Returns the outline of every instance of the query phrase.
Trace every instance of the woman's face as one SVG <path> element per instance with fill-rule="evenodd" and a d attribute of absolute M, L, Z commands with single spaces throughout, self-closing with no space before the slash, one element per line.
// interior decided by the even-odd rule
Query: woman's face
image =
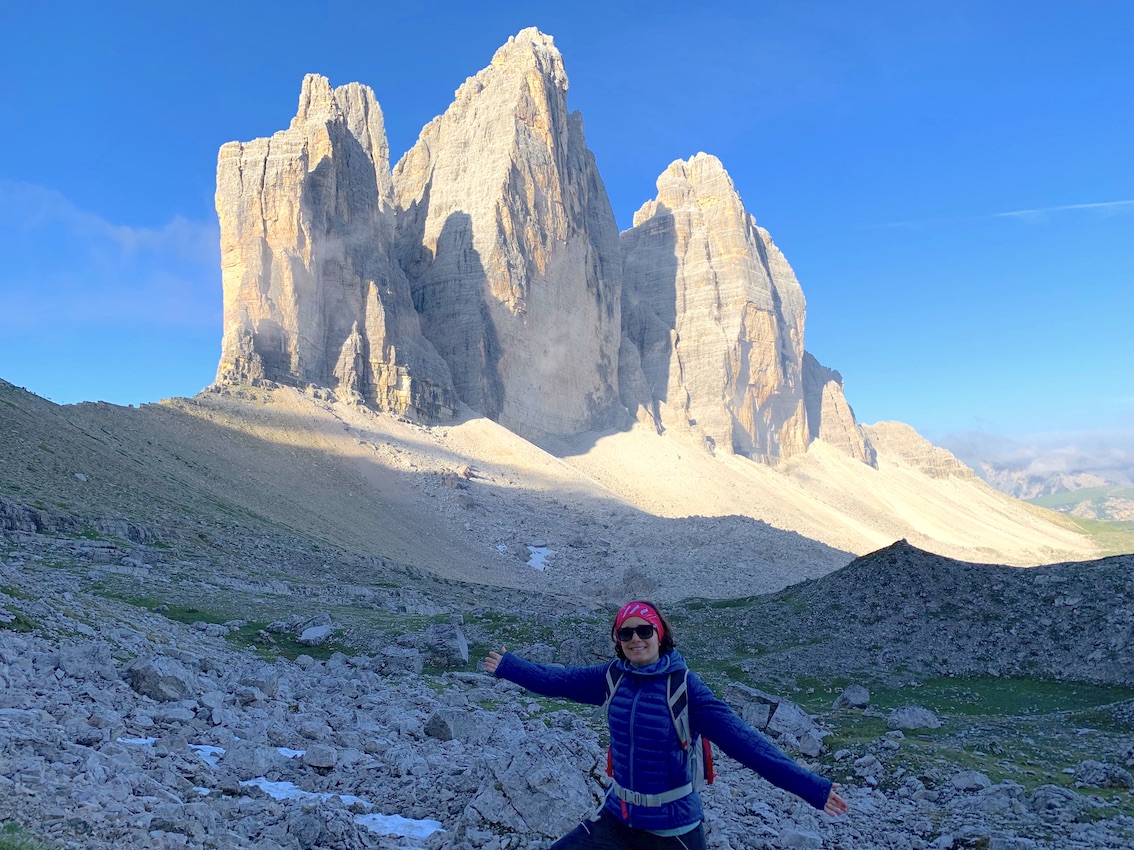
<path fill-rule="evenodd" d="M 636 667 L 643 667 L 654 663 L 659 659 L 660 651 L 659 638 L 656 628 L 650 638 L 644 639 L 635 634 L 629 641 L 620 641 L 622 649 L 628 661 Z M 622 624 L 621 628 L 632 628 L 642 625 L 649 625 L 647 620 L 637 617 L 629 617 Z"/>

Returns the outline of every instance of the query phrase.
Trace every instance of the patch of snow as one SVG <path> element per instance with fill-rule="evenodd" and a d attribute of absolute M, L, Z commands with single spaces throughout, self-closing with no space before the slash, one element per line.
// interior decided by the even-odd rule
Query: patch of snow
<path fill-rule="evenodd" d="M 548 559 L 557 552 L 546 547 L 529 545 L 527 548 L 531 554 L 527 565 L 539 571 L 543 571 L 547 564 Z"/>
<path fill-rule="evenodd" d="M 370 814 L 372 815 L 359 815 L 354 818 L 355 822 L 365 827 L 370 831 L 381 835 L 398 836 L 419 839 L 426 838 L 435 832 L 442 831 L 441 822 L 431 819 L 417 820 L 409 819 L 396 815 Z"/>
<path fill-rule="evenodd" d="M 296 800 L 306 798 L 325 800 L 329 798 L 331 794 L 316 794 L 304 791 L 290 782 L 284 781 L 272 782 L 261 776 L 250 780 L 240 782 L 240 787 L 258 787 L 275 800 Z"/>
<path fill-rule="evenodd" d="M 280 754 L 289 759 L 303 756 L 306 751 L 304 750 L 296 750 L 284 747 L 278 747 L 277 750 Z"/>
<path fill-rule="evenodd" d="M 218 765 L 220 756 L 225 752 L 224 748 L 208 745 L 190 744 L 189 747 L 198 753 L 199 756 L 211 767 L 217 767 Z"/>
<path fill-rule="evenodd" d="M 118 737 L 115 742 L 120 743 L 141 746 L 151 746 L 158 740 L 154 737 L 138 738 L 130 738 Z"/>
<path fill-rule="evenodd" d="M 442 824 L 438 821 L 430 819 L 418 820 L 405 818 L 398 815 L 385 815 L 377 813 L 355 816 L 354 821 L 375 834 L 413 838 L 425 838 L 435 832 L 442 830 Z M 357 796 L 326 793 L 315 793 L 304 791 L 290 782 L 282 781 L 272 782 L 261 776 L 239 783 L 243 787 L 255 786 L 259 788 L 276 800 L 307 800 L 324 802 L 337 795 L 345 805 L 349 806 L 357 803 L 370 809 L 374 805 Z"/>

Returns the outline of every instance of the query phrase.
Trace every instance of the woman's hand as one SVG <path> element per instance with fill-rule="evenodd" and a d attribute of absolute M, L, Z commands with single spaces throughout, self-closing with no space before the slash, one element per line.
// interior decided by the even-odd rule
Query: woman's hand
<path fill-rule="evenodd" d="M 507 652 L 506 647 L 501 646 L 500 651 L 491 650 L 489 654 L 484 660 L 485 670 L 491 675 L 495 675 L 496 671 L 503 656 Z"/>
<path fill-rule="evenodd" d="M 840 787 L 839 783 L 833 783 L 824 808 L 824 812 L 832 816 L 844 814 L 848 811 L 848 805 L 842 797 L 834 790 Z"/>

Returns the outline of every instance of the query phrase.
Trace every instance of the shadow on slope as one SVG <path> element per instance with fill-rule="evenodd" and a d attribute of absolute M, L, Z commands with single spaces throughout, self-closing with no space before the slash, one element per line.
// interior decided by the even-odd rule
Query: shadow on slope
<path fill-rule="evenodd" d="M 112 517 L 143 525 L 159 545 L 238 565 L 242 559 L 277 558 L 280 574 L 288 574 L 288 547 L 322 548 L 330 561 L 338 550 L 365 556 L 355 567 L 364 573 L 375 558 L 453 580 L 605 600 L 619 600 L 631 593 L 651 593 L 662 599 L 681 598 L 694 586 L 704 595 L 719 597 L 769 590 L 840 567 L 849 555 L 744 517 L 661 519 L 634 508 L 548 457 L 543 471 L 518 463 L 445 448 L 437 431 L 313 399 L 291 390 L 261 391 L 257 400 L 210 394 L 132 409 L 99 403 L 60 407 L 9 385 L 0 383 L 0 456 L 4 463 L 3 498 L 79 517 Z M 556 551 L 545 572 L 529 568 L 527 546 L 543 545 Z M 500 429 L 509 451 L 534 448 Z"/>

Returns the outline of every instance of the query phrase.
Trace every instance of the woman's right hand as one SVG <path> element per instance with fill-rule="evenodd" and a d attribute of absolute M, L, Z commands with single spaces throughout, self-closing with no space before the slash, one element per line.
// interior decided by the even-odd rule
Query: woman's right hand
<path fill-rule="evenodd" d="M 484 660 L 485 670 L 491 675 L 495 675 L 500 662 L 503 656 L 507 651 L 506 647 L 501 646 L 500 650 L 491 650 L 488 655 Z"/>

